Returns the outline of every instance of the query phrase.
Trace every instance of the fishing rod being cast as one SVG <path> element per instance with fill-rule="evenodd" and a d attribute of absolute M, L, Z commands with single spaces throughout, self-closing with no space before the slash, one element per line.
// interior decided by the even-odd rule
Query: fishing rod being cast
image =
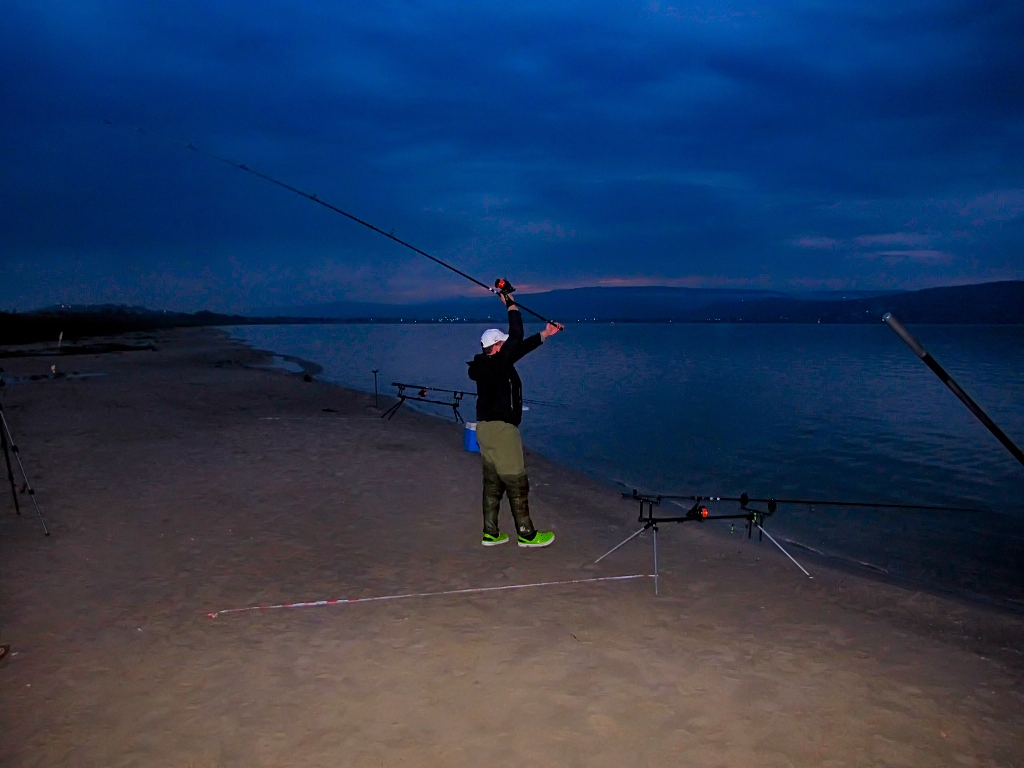
<path fill-rule="evenodd" d="M 138 128 L 136 132 L 180 146 L 211 159 L 248 173 L 316 203 L 357 223 L 461 276 L 480 287 L 499 297 L 511 294 L 514 290 L 508 281 L 500 278 L 493 285 L 489 285 L 387 231 L 380 228 L 357 216 L 319 198 L 313 193 L 308 193 L 280 180 L 245 165 L 200 148 L 191 143 L 182 143 Z M 562 330 L 562 326 L 520 303 L 515 302 L 519 308 L 548 324 L 556 325 Z M 115 126 L 111 120 L 104 120 L 105 124 Z"/>
<path fill-rule="evenodd" d="M 509 330 L 507 334 L 495 329 L 486 330 L 481 340 L 483 350 L 470 364 L 470 376 L 477 384 L 477 439 L 480 445 L 484 472 L 483 516 L 484 524 L 483 545 L 492 546 L 509 541 L 509 536 L 498 531 L 498 510 L 502 496 L 507 494 L 516 524 L 518 546 L 536 549 L 550 545 L 555 537 L 552 532 L 536 530 L 529 514 L 528 497 L 529 485 L 518 427 L 522 416 L 522 386 L 513 364 L 553 335 L 563 330 L 562 326 L 513 299 L 514 287 L 506 278 L 498 278 L 492 286 L 357 216 L 287 183 L 242 164 L 186 143 L 185 148 L 264 180 L 316 203 L 365 227 L 457 274 L 500 298 L 508 310 Z M 525 339 L 520 309 L 545 322 L 546 327 L 537 334 Z M 175 144 L 179 143 L 139 130 L 143 135 L 152 135 Z"/>

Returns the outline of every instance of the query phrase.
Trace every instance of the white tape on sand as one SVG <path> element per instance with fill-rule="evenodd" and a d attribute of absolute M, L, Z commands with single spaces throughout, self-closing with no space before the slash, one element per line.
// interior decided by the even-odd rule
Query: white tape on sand
<path fill-rule="evenodd" d="M 340 598 L 303 602 L 298 602 L 224 609 L 206 614 L 208 618 L 214 619 L 223 614 L 295 608 L 303 608 L 393 600 L 421 597 L 468 594 L 551 586 L 584 584 L 589 583 L 630 580 L 644 578 L 654 578 L 649 574 L 636 574 L 632 575 L 615 576 L 522 584 L 416 593 L 410 593 L 358 598 Z"/>

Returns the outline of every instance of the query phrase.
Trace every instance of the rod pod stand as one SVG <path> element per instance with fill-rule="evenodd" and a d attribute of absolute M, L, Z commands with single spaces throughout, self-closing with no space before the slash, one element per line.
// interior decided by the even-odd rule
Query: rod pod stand
<path fill-rule="evenodd" d="M 792 562 L 809 578 L 813 578 L 807 570 L 764 529 L 762 523 L 777 510 L 777 503 L 770 499 L 767 504 L 767 511 L 752 509 L 747 506 L 750 497 L 744 492 L 740 498 L 742 514 L 710 515 L 707 509 L 697 502 L 682 516 L 662 517 L 654 517 L 654 506 L 660 506 L 664 496 L 640 493 L 635 488 L 631 494 L 622 493 L 622 497 L 640 502 L 638 521 L 645 525 L 595 560 L 593 564 L 598 563 L 633 539 L 650 529 L 652 533 L 655 595 L 659 595 L 659 581 L 657 539 L 658 523 L 667 523 L 704 522 L 708 520 L 746 520 L 748 539 L 752 537 L 755 526 L 759 532 L 759 541 L 765 536 Z"/>
<path fill-rule="evenodd" d="M 35 491 L 30 482 L 21 459 L 20 452 L 14 440 L 4 414 L 2 402 L 0 404 L 0 441 L 2 445 L 8 472 L 8 476 L 15 502 L 16 513 L 20 515 L 20 511 L 9 452 L 14 454 L 17 463 L 21 472 L 25 487 L 32 502 L 45 536 L 49 536 L 50 532 L 42 515 L 35 497 Z"/>
<path fill-rule="evenodd" d="M 12 494 L 16 515 L 21 516 L 20 505 L 12 467 L 6 430 L 0 428 L 0 442 L 4 456 L 6 467 L 8 480 Z"/>
<path fill-rule="evenodd" d="M 389 422 L 406 401 L 420 402 L 440 405 L 452 408 L 456 423 L 464 423 L 465 419 L 461 415 L 460 409 L 464 396 L 473 394 L 463 391 L 451 390 L 419 385 L 392 382 L 392 386 L 396 387 L 398 402 L 391 406 L 380 415 L 381 420 L 386 418 Z M 430 392 L 438 392 L 447 395 L 448 399 L 437 399 L 441 396 L 433 397 Z M 411 394 L 406 390 L 412 390 Z"/>

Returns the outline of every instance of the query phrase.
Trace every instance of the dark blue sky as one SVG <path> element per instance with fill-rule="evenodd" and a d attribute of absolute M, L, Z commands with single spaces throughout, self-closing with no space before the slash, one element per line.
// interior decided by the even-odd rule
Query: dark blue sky
<path fill-rule="evenodd" d="M 103 124 L 105 119 L 202 146 L 309 190 L 486 280 L 502 274 L 531 289 L 584 285 L 653 284 L 801 289 L 911 287 L 1024 278 L 1024 4 L 1017 2 L 552 3 L 436 2 L 85 2 L 5 0 L 0 15 L 0 308 L 111 301 L 165 308 L 231 310 L 342 299 L 402 301 L 473 292 L 471 284 L 301 198 L 171 144 Z"/>

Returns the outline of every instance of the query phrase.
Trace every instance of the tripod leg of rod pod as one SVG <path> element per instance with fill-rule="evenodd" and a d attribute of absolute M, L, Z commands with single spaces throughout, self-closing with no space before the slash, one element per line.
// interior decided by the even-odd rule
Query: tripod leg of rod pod
<path fill-rule="evenodd" d="M 654 584 L 655 596 L 659 596 L 659 580 L 658 561 L 657 538 L 657 532 L 658 530 L 656 524 L 653 527 L 653 552 L 654 574 Z"/>
<path fill-rule="evenodd" d="M 633 539 L 640 535 L 647 530 L 647 525 L 634 533 L 595 560 L 592 564 L 596 564 L 620 548 Z"/>
<path fill-rule="evenodd" d="M 14 456 L 19 467 L 29 496 L 32 502 L 38 518 L 46 536 L 51 535 L 49 531 L 35 497 L 35 492 L 28 478 L 17 446 L 14 440 L 1 407 L 0 409 L 0 428 L 6 433 L 6 437 L 10 445 L 10 449 Z"/>
<path fill-rule="evenodd" d="M 759 524 L 757 526 L 761 533 L 768 537 L 773 544 L 809 578 L 813 579 L 813 576 L 797 561 Z"/>
<path fill-rule="evenodd" d="M 400 398 L 398 402 L 394 405 L 390 407 L 381 414 L 380 418 L 390 420 L 404 403 L 406 398 Z"/>
<path fill-rule="evenodd" d="M 6 432 L 0 428 L 0 444 L 1 442 L 6 465 L 8 479 L 13 498 L 16 514 L 20 516 L 20 505 L 16 488 L 14 475 L 11 462 Z"/>

